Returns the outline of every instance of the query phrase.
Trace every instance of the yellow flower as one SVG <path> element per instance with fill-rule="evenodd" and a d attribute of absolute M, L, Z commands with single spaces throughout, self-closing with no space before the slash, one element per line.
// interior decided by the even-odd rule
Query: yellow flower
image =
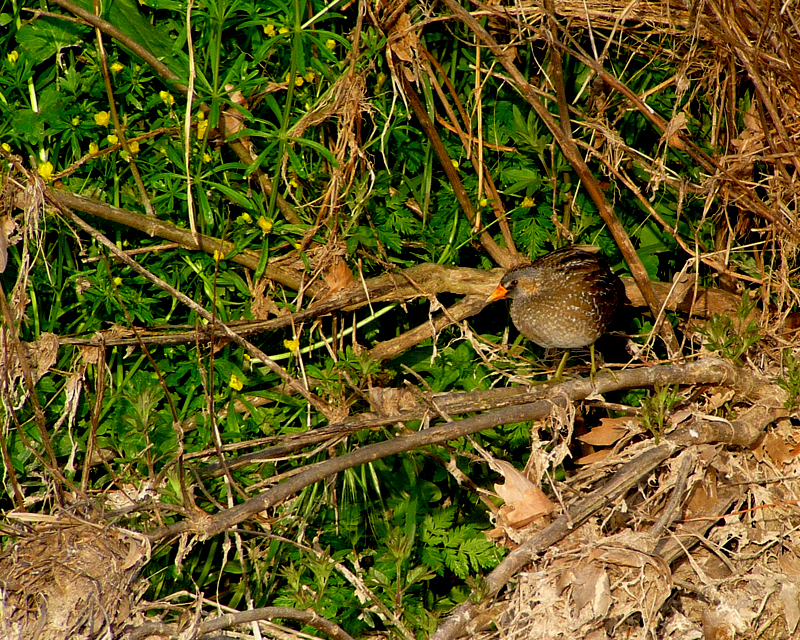
<path fill-rule="evenodd" d="M 486 198 L 481 198 L 479 202 L 480 207 L 486 207 L 488 204 L 488 199 Z"/>
<path fill-rule="evenodd" d="M 71 122 L 72 126 L 76 127 L 80 125 L 81 121 L 81 119 L 77 116 L 73 118 Z"/>
<path fill-rule="evenodd" d="M 241 217 L 242 221 L 248 224 L 252 224 L 253 221 L 251 216 L 249 215 L 251 214 L 244 212 Z"/>
<path fill-rule="evenodd" d="M 163 102 L 165 102 L 168 106 L 172 106 L 175 101 L 173 96 L 166 90 L 159 91 L 159 96 Z"/>
<path fill-rule="evenodd" d="M 387 79 L 387 75 L 385 73 L 381 72 L 377 75 L 377 88 L 379 88 L 384 84 Z"/>
<path fill-rule="evenodd" d="M 114 62 L 111 66 L 110 68 L 112 72 L 112 73 L 116 74 L 120 72 L 120 71 L 124 69 L 124 66 L 118 62 Z"/>
<path fill-rule="evenodd" d="M 213 253 L 213 257 L 216 263 L 220 262 L 224 257 L 224 254 L 219 251 L 215 249 Z"/>
<path fill-rule="evenodd" d="M 128 146 L 129 150 L 132 155 L 136 155 L 138 154 L 140 150 L 140 146 L 138 141 L 129 141 Z"/>
<path fill-rule="evenodd" d="M 263 234 L 267 234 L 271 232 L 273 225 L 272 221 L 267 219 L 263 216 L 260 216 L 257 222 L 263 233 Z"/>
<path fill-rule="evenodd" d="M 39 165 L 37 169 L 38 174 L 47 182 L 51 181 L 54 170 L 53 164 L 48 161 Z"/>
<path fill-rule="evenodd" d="M 206 152 L 204 152 L 203 157 L 203 161 L 206 162 L 206 163 L 211 161 L 211 156 Z"/>
<path fill-rule="evenodd" d="M 273 37 L 275 34 L 275 28 L 274 24 L 269 23 L 269 24 L 263 26 L 264 33 L 269 37 Z"/>
<path fill-rule="evenodd" d="M 94 115 L 94 120 L 98 126 L 108 126 L 110 120 L 110 116 L 108 112 L 104 111 L 100 111 Z"/>
<path fill-rule="evenodd" d="M 19 57 L 19 54 L 15 49 L 7 54 L 7 58 L 9 62 L 9 63 L 14 64 L 18 61 Z"/>
<path fill-rule="evenodd" d="M 117 287 L 121 286 L 123 281 L 122 281 L 121 277 L 115 277 L 113 280 L 114 285 Z"/>
<path fill-rule="evenodd" d="M 236 374 L 232 374 L 229 383 L 230 387 L 237 391 L 241 391 L 243 388 L 243 383 L 239 379 Z"/>
<path fill-rule="evenodd" d="M 112 145 L 116 145 L 119 141 L 118 136 L 114 134 L 109 134 L 107 137 L 108 142 Z"/>
<path fill-rule="evenodd" d="M 291 340 L 284 340 L 284 344 L 285 348 L 291 352 L 296 352 L 299 348 L 300 342 L 296 338 Z"/>
<path fill-rule="evenodd" d="M 333 39 L 327 39 L 325 43 L 326 48 L 330 50 L 334 50 L 336 46 L 336 41 Z"/>
<path fill-rule="evenodd" d="M 198 139 L 204 139 L 205 135 L 208 128 L 208 121 L 204 120 L 200 120 L 197 124 L 197 135 Z"/>
<path fill-rule="evenodd" d="M 453 167 L 457 169 L 459 168 L 459 163 L 457 160 L 453 159 L 451 161 Z"/>
<path fill-rule="evenodd" d="M 303 76 L 297 75 L 294 78 L 294 82 L 295 86 L 300 87 L 304 82 Z M 287 72 L 284 79 L 287 84 L 290 82 L 290 73 Z"/>
<path fill-rule="evenodd" d="M 289 33 L 289 29 L 288 28 L 284 26 L 279 29 L 278 33 L 282 35 Z"/>
<path fill-rule="evenodd" d="M 0 148 L 1 146 L 5 151 L 10 153 L 11 151 L 11 146 L 7 143 L 3 142 L 5 143 L 0 144 Z"/>
<path fill-rule="evenodd" d="M 206 119 L 205 115 L 203 111 L 199 111 L 197 115 L 197 119 L 200 121 L 202 121 Z"/>
<path fill-rule="evenodd" d="M 90 142 L 89 147 L 89 154 L 91 155 L 95 155 L 100 152 L 99 151 L 99 145 L 95 142 Z"/>
<path fill-rule="evenodd" d="M 315 78 L 316 77 L 314 72 L 309 70 L 304 76 L 304 79 L 308 82 L 313 82 Z"/>
<path fill-rule="evenodd" d="M 290 186 L 294 188 L 298 188 L 299 185 L 294 177 L 292 177 L 289 181 Z"/>
<path fill-rule="evenodd" d="M 522 207 L 532 207 L 535 203 L 533 199 L 533 198 L 526 196 L 523 200 L 521 204 Z"/>

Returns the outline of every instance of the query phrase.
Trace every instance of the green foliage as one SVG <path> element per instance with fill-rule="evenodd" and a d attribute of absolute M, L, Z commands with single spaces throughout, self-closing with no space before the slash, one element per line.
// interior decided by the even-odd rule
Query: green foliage
<path fill-rule="evenodd" d="M 786 401 L 786 408 L 792 410 L 796 409 L 800 398 L 800 359 L 790 350 L 785 350 L 783 356 L 783 371 L 784 375 L 778 378 L 778 382 L 788 393 L 788 397 Z"/>
<path fill-rule="evenodd" d="M 173 246 L 115 222 L 84 216 L 102 233 L 153 274 L 225 322 L 274 319 L 325 300 L 334 256 L 358 282 L 424 262 L 482 268 L 496 267 L 465 214 L 427 136 L 396 92 L 403 69 L 389 67 L 386 46 L 397 38 L 350 3 L 204 0 L 191 6 L 171 0 L 101 2 L 101 16 L 143 49 L 131 49 L 104 34 L 102 53 L 93 28 L 39 13 L 40 3 L 24 0 L 0 7 L 0 144 L 49 185 L 136 212 L 146 213 L 145 194 L 158 219 L 232 243 L 223 256 Z M 98 502 L 115 493 L 146 496 L 167 509 L 124 513 L 120 524 L 144 531 L 237 503 L 308 466 L 397 435 L 394 427 L 348 431 L 301 449 L 292 439 L 371 411 L 371 390 L 414 384 L 424 393 L 486 390 L 499 382 L 492 359 L 481 357 L 459 327 L 446 329 L 382 363 L 369 350 L 431 320 L 429 301 L 378 302 L 246 336 L 336 411 L 330 421 L 288 389 L 276 373 L 217 332 L 214 340 L 192 334 L 208 322 L 108 252 L 107 248 L 50 209 L 18 215 L 1 281 L 18 314 L 14 331 L 37 354 L 51 332 L 62 338 L 55 359 L 30 391 L 11 366 L 4 402 L 5 444 L 29 510 L 44 509 L 53 486 L 43 459 Z M 471 460 L 472 443 L 455 442 L 364 464 L 310 487 L 239 529 L 178 550 L 165 543 L 144 569 L 151 600 L 182 601 L 174 594 L 198 592 L 232 608 L 275 605 L 312 609 L 356 636 L 427 636 L 442 614 L 464 599 L 505 554 L 484 533 L 490 526 L 486 507 L 448 473 L 445 458 L 479 487 L 491 487 L 491 473 Z M 468 115 L 462 129 L 485 140 L 481 160 L 493 176 L 519 255 L 535 257 L 567 239 L 599 245 L 612 264 L 625 265 L 593 202 L 540 119 L 505 77 L 487 73 L 477 103 L 473 38 L 453 37 L 454 21 L 424 20 L 418 33 Z M 583 90 L 590 71 L 566 55 L 566 84 L 573 116 L 614 120 L 620 139 L 643 154 L 619 164 L 643 185 L 654 178 L 643 157 L 658 158 L 659 170 L 699 174 L 687 156 L 664 150 L 662 137 L 622 97 L 609 95 L 606 114 L 594 114 L 595 102 Z M 651 277 L 666 280 L 681 267 L 677 242 L 633 195 L 616 183 L 606 191 Z M 675 62 L 644 54 L 613 46 L 606 53 L 607 66 L 665 118 L 682 106 L 674 89 Z M 715 247 L 716 222 L 705 217 L 705 195 L 666 181 L 647 198 L 673 232 L 697 242 L 700 253 Z M 466 192 L 496 241 L 504 243 L 485 182 L 450 126 L 438 128 Z M 718 316 L 707 328 L 708 347 L 739 363 L 759 338 L 756 326 Z M 531 423 L 492 428 L 472 437 L 497 457 L 522 461 L 529 453 Z M 646 427 L 657 436 L 678 399 L 677 390 L 659 389 L 641 402 Z M 518 46 L 519 61 L 532 76 L 551 65 L 544 48 Z M 221 447 L 228 461 L 265 446 L 279 451 L 214 474 Z M 479 339 L 497 343 L 509 319 L 497 305 Z M 783 381 L 794 405 L 800 392 L 800 366 L 789 354 Z M 441 106 L 425 74 L 414 85 L 431 114 Z M 165 80 L 138 56 L 144 50 L 163 62 L 178 79 Z M 707 113 L 690 114 L 688 128 L 700 138 L 712 125 Z M 191 108 L 180 87 L 189 83 L 188 35 L 192 35 L 194 86 Z M 590 127 L 572 131 L 582 149 L 600 150 Z M 36 422 L 42 411 L 55 457 L 51 462 Z M 23 185 L 17 161 L 1 157 L 2 170 Z M 254 162 L 245 162 L 230 144 L 234 139 L 253 151 Z M 607 168 L 587 153 L 598 178 L 609 180 Z M 4 476 L 6 504 L 16 500 L 9 476 Z M 248 270 L 234 260 L 261 252 Z M 239 128 L 226 138 L 219 131 L 233 119 Z M 740 258 L 746 271 L 758 275 L 751 257 Z M 269 267 L 286 277 L 261 280 Z M 635 390 L 623 399 L 637 404 L 643 392 Z M 230 543 L 238 535 L 244 558 Z M 417 6 L 407 12 L 418 23 Z M 92 13 L 95 3 L 79 0 Z"/>
<path fill-rule="evenodd" d="M 641 415 L 642 423 L 646 431 L 655 436 L 657 443 L 663 433 L 666 421 L 675 406 L 680 402 L 681 398 L 678 387 L 665 387 L 657 386 L 651 395 L 641 398 Z"/>
<path fill-rule="evenodd" d="M 751 347 L 761 340 L 761 335 L 759 325 L 755 319 L 748 319 L 755 306 L 755 301 L 750 301 L 745 295 L 735 317 L 722 314 L 715 314 L 704 328 L 698 330 L 707 337 L 709 350 L 717 352 L 724 358 L 738 364 L 742 363 L 743 358 Z"/>

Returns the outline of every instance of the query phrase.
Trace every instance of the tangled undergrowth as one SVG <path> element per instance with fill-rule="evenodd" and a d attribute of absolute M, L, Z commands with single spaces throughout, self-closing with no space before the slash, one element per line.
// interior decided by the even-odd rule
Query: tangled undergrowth
<path fill-rule="evenodd" d="M 250 0 L 54 2 L 0 4 L 0 163 L 3 470 L 0 635 L 7 637 L 288 637 L 722 638 L 790 638 L 798 634 L 800 592 L 798 254 L 797 188 L 800 21 L 791 3 L 518 3 L 505 6 L 455 3 L 275 3 Z M 565 383 L 544 383 L 554 358 L 518 336 L 503 309 L 485 302 L 506 268 L 568 243 L 596 244 L 624 280 L 630 304 L 598 346 L 606 368 L 590 378 L 584 353 L 573 354 Z"/>

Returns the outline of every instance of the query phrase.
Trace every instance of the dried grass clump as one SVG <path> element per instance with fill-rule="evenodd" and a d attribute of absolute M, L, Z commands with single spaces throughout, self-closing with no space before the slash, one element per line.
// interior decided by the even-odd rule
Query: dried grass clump
<path fill-rule="evenodd" d="M 76 524 L 68 522 L 51 522 L 33 526 L 0 556 L 0 636 L 8 640 L 28 640 L 32 638 L 47 640 L 117 637 L 124 626 L 132 622 L 132 612 L 147 585 L 136 585 L 136 578 L 148 555 L 149 546 L 143 536 L 133 536 L 118 529 L 91 524 Z"/>

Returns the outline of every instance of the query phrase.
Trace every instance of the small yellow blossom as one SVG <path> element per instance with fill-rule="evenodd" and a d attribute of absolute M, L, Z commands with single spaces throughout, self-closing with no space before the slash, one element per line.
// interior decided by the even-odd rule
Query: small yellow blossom
<path fill-rule="evenodd" d="M 460 166 L 458 161 L 454 159 L 451 159 L 452 166 L 457 169 L 460 167 L 458 166 Z"/>
<path fill-rule="evenodd" d="M 100 152 L 99 151 L 99 145 L 95 142 L 90 142 L 89 147 L 89 154 L 91 155 L 95 155 Z"/>
<path fill-rule="evenodd" d="M 197 135 L 198 139 L 204 139 L 205 135 L 208 128 L 208 121 L 202 120 L 197 123 Z"/>
<path fill-rule="evenodd" d="M 206 152 L 204 152 L 203 155 L 203 161 L 207 163 L 211 161 L 211 156 Z"/>
<path fill-rule="evenodd" d="M 239 379 L 236 374 L 232 374 L 229 383 L 230 387 L 237 391 L 241 391 L 243 388 L 243 383 Z"/>
<path fill-rule="evenodd" d="M 76 127 L 80 125 L 81 121 L 81 119 L 77 116 L 76 116 L 72 119 L 71 123 L 73 127 Z"/>
<path fill-rule="evenodd" d="M 288 28 L 284 26 L 279 29 L 278 33 L 282 35 L 289 33 L 289 29 Z"/>
<path fill-rule="evenodd" d="M 54 166 L 51 162 L 47 161 L 39 165 L 37 169 L 38 174 L 47 182 L 51 181 L 54 170 Z"/>
<path fill-rule="evenodd" d="M 274 24 L 269 23 L 269 24 L 263 26 L 264 33 L 269 37 L 273 37 L 275 34 L 275 28 Z"/>
<path fill-rule="evenodd" d="M 488 204 L 488 199 L 486 198 L 481 198 L 479 202 L 480 207 L 486 207 Z"/>
<path fill-rule="evenodd" d="M 115 277 L 113 280 L 114 285 L 117 287 L 121 286 L 123 281 L 122 281 L 121 277 Z"/>
<path fill-rule="evenodd" d="M 110 119 L 110 114 L 106 111 L 100 111 L 94 115 L 94 120 L 98 126 L 108 126 Z"/>
<path fill-rule="evenodd" d="M 112 145 L 116 145 L 119 141 L 118 136 L 114 134 L 109 134 L 107 137 L 108 142 Z"/>
<path fill-rule="evenodd" d="M 0 148 L 1 146 L 5 151 L 10 153 L 11 151 L 11 146 L 7 143 L 3 142 L 5 143 L 0 144 Z"/>
<path fill-rule="evenodd" d="M 166 90 L 159 91 L 159 96 L 163 102 L 165 102 L 168 106 L 172 106 L 175 101 L 174 97 Z"/>
<path fill-rule="evenodd" d="M 523 200 L 521 204 L 522 207 L 531 207 L 535 204 L 533 198 L 526 196 Z"/>
<path fill-rule="evenodd" d="M 295 86 L 300 87 L 304 82 L 303 76 L 297 75 L 294 78 L 294 82 Z M 288 84 L 290 81 L 290 74 L 288 71 L 285 76 L 284 81 Z"/>
<path fill-rule="evenodd" d="M 377 75 L 377 87 L 379 88 L 384 84 L 387 79 L 387 75 L 385 73 L 381 72 Z"/>
<path fill-rule="evenodd" d="M 289 185 L 293 188 L 298 188 L 299 186 L 298 182 L 297 181 L 293 176 L 289 181 Z"/>
<path fill-rule="evenodd" d="M 220 262 L 224 257 L 224 254 L 221 252 L 215 249 L 213 253 L 213 257 L 216 263 Z"/>
<path fill-rule="evenodd" d="M 252 224 L 253 221 L 251 216 L 249 215 L 251 214 L 244 212 L 241 217 L 242 221 L 248 224 Z"/>
<path fill-rule="evenodd" d="M 263 234 L 266 234 L 270 233 L 273 227 L 273 224 L 271 220 L 269 220 L 263 216 L 260 216 L 257 223 L 262 230 Z"/>
<path fill-rule="evenodd" d="M 202 110 L 200 111 L 199 111 L 197 115 L 197 119 L 200 121 L 204 121 L 206 118 L 205 114 Z"/>
<path fill-rule="evenodd" d="M 116 74 L 120 72 L 120 71 L 124 69 L 124 67 L 121 63 L 117 62 L 115 62 L 111 65 L 110 69 L 111 69 L 112 73 Z"/>
<path fill-rule="evenodd" d="M 336 46 L 336 41 L 333 39 L 327 39 L 325 43 L 325 47 L 330 50 L 334 50 Z"/>
<path fill-rule="evenodd" d="M 314 81 L 316 76 L 314 72 L 310 70 L 306 72 L 306 73 L 303 77 L 309 83 Z"/>
<path fill-rule="evenodd" d="M 294 352 L 299 349 L 300 341 L 296 339 L 288 340 L 284 340 L 284 345 L 287 350 Z"/>
<path fill-rule="evenodd" d="M 140 147 L 139 142 L 134 140 L 135 141 L 132 141 L 128 142 L 128 148 L 131 154 L 133 155 L 137 155 L 140 151 Z"/>
<path fill-rule="evenodd" d="M 7 58 L 8 60 L 11 64 L 15 64 L 18 60 L 19 59 L 19 55 L 18 51 L 14 50 L 7 54 Z"/>

